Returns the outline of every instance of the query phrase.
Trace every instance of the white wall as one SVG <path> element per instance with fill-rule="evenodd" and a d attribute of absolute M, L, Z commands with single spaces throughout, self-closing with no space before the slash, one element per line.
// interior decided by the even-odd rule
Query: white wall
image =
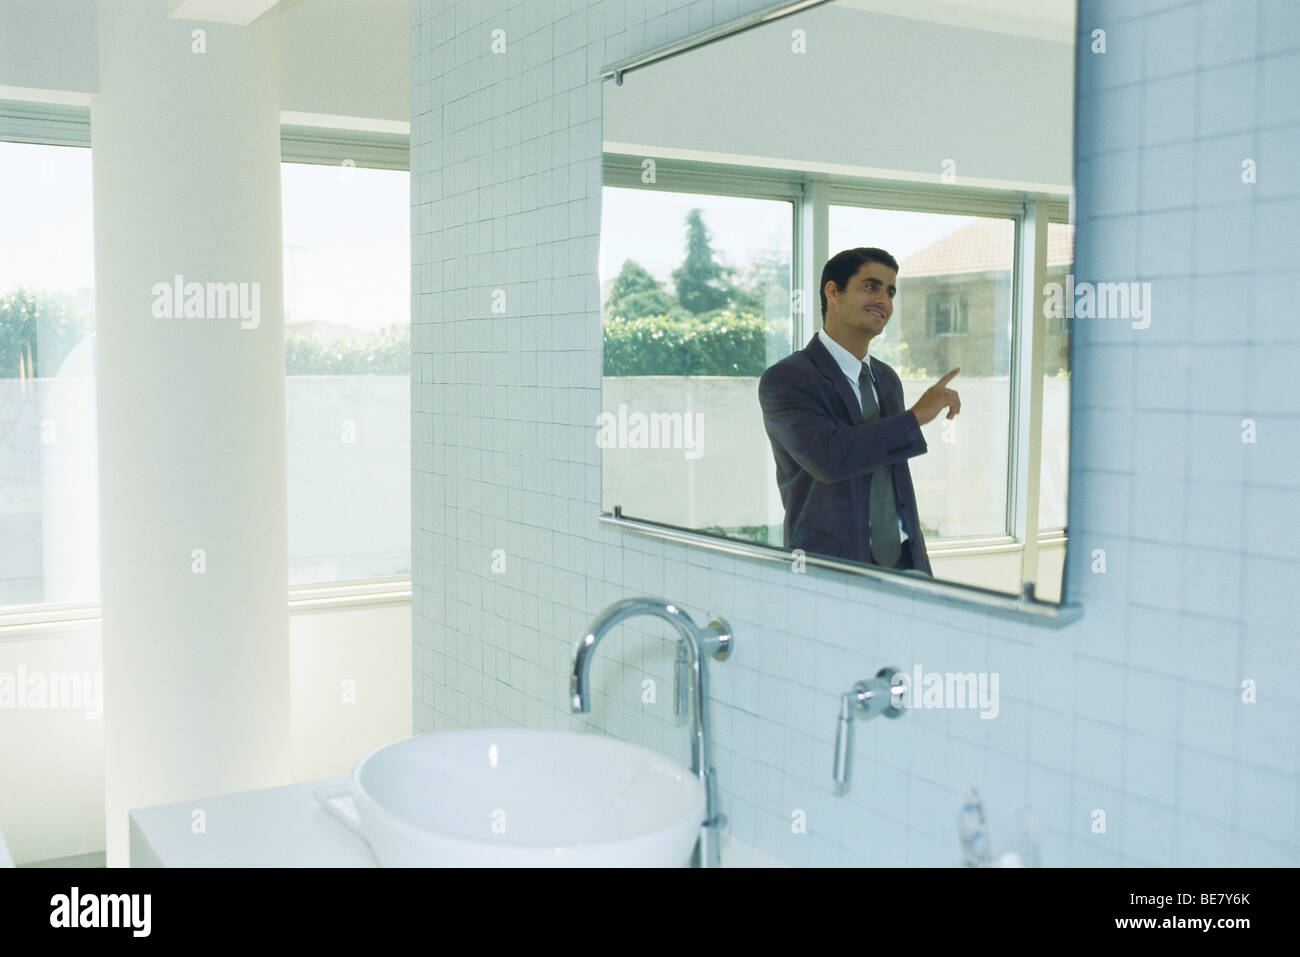
<path fill-rule="evenodd" d="M 409 603 L 323 611 L 299 611 L 290 616 L 291 744 L 294 782 L 344 774 L 369 750 L 410 734 L 412 700 Z M 105 844 L 103 723 L 95 708 L 6 708 L 0 708 L 0 829 L 17 864 L 104 852 Z M 96 620 L 85 625 L 50 628 L 30 637 L 0 637 L 0 675 L 94 674 L 102 672 L 100 627 Z"/>
<path fill-rule="evenodd" d="M 1297 278 L 1292 251 L 1300 180 L 1282 172 L 1299 129 L 1300 37 L 1291 3 L 1082 3 L 1080 29 L 1107 28 L 1109 52 L 1080 58 L 1077 275 L 1153 282 L 1159 306 L 1147 331 L 1124 322 L 1076 324 L 1068 592 L 1084 606 L 1083 620 L 1059 631 L 895 593 L 882 584 L 695 550 L 599 526 L 600 329 L 596 255 L 600 218 L 601 66 L 768 4 L 618 0 L 568 4 L 422 1 L 412 6 L 414 607 L 418 729 L 470 726 L 594 727 L 688 761 L 687 730 L 670 716 L 672 646 L 660 625 L 620 628 L 595 656 L 593 712 L 580 720 L 566 710 L 572 644 L 606 603 L 634 594 L 662 593 L 700 618 L 724 613 L 736 630 L 736 654 L 713 668 L 714 741 L 724 809 L 738 838 L 794 864 L 949 865 L 958 863 L 957 817 L 963 793 L 977 784 L 994 815 L 1031 803 L 1041 817 L 1046 865 L 1298 865 L 1296 775 L 1300 700 L 1293 584 L 1300 572 L 1297 467 L 1300 428 L 1287 373 L 1300 359 L 1288 298 Z M 851 795 L 833 796 L 829 780 L 837 696 L 884 665 L 1000 674 L 1001 709 L 994 721 L 965 710 L 922 710 L 859 730 Z M 1239 181 L 1240 158 L 1253 153 L 1270 175 L 1248 190 Z M 1260 441 L 1242 445 L 1240 419 L 1255 418 Z M 657 704 L 641 704 L 641 678 L 657 680 Z M 489 52 L 493 28 L 510 37 L 506 55 Z M 492 289 L 506 290 L 507 314 L 491 313 Z M 1241 681 L 1257 681 L 1257 703 L 1241 702 Z M 807 812 L 808 834 L 791 831 L 794 810 Z M 492 549 L 506 550 L 506 573 L 493 574 Z M 1107 552 L 1106 574 L 1094 574 L 1096 549 Z"/>

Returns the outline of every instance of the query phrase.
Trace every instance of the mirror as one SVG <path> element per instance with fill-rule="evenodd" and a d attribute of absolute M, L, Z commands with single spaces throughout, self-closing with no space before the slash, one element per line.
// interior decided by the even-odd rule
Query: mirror
<path fill-rule="evenodd" d="M 601 414 L 596 424 L 602 459 L 602 511 L 646 523 L 789 552 L 1018 595 L 1029 582 L 1039 600 L 1059 602 L 1067 538 L 1070 320 L 1059 305 L 1072 280 L 1071 194 L 1075 10 L 1073 0 L 996 0 L 917 4 L 894 0 L 829 0 L 624 69 L 604 82 L 602 224 L 599 267 L 604 347 Z"/>

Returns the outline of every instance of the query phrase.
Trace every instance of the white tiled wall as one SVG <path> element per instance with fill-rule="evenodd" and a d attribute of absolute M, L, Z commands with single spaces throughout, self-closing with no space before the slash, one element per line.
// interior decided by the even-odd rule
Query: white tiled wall
<path fill-rule="evenodd" d="M 1068 591 L 1086 607 L 1083 620 L 1060 632 L 888 592 L 872 583 L 699 551 L 599 526 L 600 335 L 596 267 L 601 179 L 600 66 L 769 5 L 769 0 L 413 1 L 412 47 L 414 716 L 417 730 L 499 725 L 593 727 L 689 761 L 686 727 L 671 717 L 672 644 L 659 624 L 625 625 L 604 642 L 593 667 L 594 709 L 580 721 L 566 711 L 571 646 L 605 604 L 638 593 L 677 599 L 699 619 L 725 614 L 737 632 L 735 656 L 712 669 L 715 761 L 735 836 L 791 864 L 949 865 L 959 862 L 957 819 L 962 794 L 976 784 L 995 817 L 1027 804 L 1038 810 L 1046 865 L 1298 865 L 1297 788 L 1300 664 L 1295 591 L 1300 575 L 1300 434 L 1297 227 L 1300 217 L 1300 6 L 1289 0 L 1082 2 L 1077 163 L 1078 279 L 1152 282 L 1153 323 L 1138 331 L 1126 320 L 1076 320 Z M 909 671 L 918 662 L 928 671 L 998 673 L 1001 703 L 995 721 L 970 710 L 922 710 L 858 726 L 852 794 L 832 796 L 830 774 L 837 695 L 887 664 Z M 1092 29 L 1106 30 L 1106 53 L 1090 53 Z M 1258 182 L 1240 182 L 1244 158 L 1257 161 Z M 1242 419 L 1254 419 L 1257 442 L 1242 443 Z M 504 30 L 506 52 L 490 52 L 494 29 Z M 656 702 L 642 703 L 645 678 L 655 681 Z M 1105 574 L 1093 573 L 1095 550 L 1105 550 Z M 1245 680 L 1255 682 L 1255 702 L 1241 701 Z M 504 291 L 504 313 L 493 312 L 493 290 Z M 802 810 L 808 833 L 791 827 Z"/>

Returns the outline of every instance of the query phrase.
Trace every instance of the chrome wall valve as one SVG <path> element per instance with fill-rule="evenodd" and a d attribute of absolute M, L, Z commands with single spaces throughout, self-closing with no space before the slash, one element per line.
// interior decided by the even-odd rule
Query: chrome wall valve
<path fill-rule="evenodd" d="M 900 673 L 894 667 L 881 668 L 873 680 L 857 682 L 850 691 L 842 695 L 838 717 L 833 770 L 833 778 L 836 785 L 847 789 L 849 783 L 852 749 L 854 717 L 860 715 L 867 718 L 880 714 L 893 719 L 901 718 L 905 710 L 900 701 L 907 690 L 905 682 L 894 684 L 893 677 Z"/>

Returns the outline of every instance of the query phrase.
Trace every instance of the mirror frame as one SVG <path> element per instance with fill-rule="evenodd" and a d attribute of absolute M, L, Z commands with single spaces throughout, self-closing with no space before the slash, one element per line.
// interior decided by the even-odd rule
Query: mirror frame
<path fill-rule="evenodd" d="M 1069 548 L 1067 527 L 1067 555 L 1062 571 L 1060 603 L 1044 602 L 1034 596 L 1032 583 L 1025 582 L 1019 595 L 951 581 L 808 553 L 803 556 L 804 564 L 879 582 L 890 589 L 1052 627 L 1061 627 L 1082 617 L 1082 606 L 1068 599 Z M 625 73 L 835 0 L 789 0 L 603 67 L 599 78 L 622 84 Z M 619 505 L 612 512 L 599 512 L 598 521 L 604 525 L 723 553 L 790 565 L 798 559 L 792 551 L 624 515 Z M 1025 210 L 1024 225 L 1029 243 L 1041 242 L 1045 247 L 1047 223 L 1059 221 L 1060 197 L 1022 193 Z M 1031 269 L 1013 293 L 1017 306 L 1022 296 L 1036 293 L 1036 274 Z M 796 249 L 794 266 L 796 283 L 810 273 L 811 265 L 802 262 Z M 836 176 L 818 177 L 812 188 L 831 190 Z M 987 195 L 987 191 L 949 186 L 973 199 Z M 608 184 L 607 168 L 611 165 L 604 151 L 602 137 L 602 188 Z M 1020 369 L 1020 380 L 1032 378 L 1032 369 Z M 1075 397 L 1073 387 L 1069 396 L 1072 422 Z M 1076 339 L 1070 337 L 1071 369 Z M 1073 221 L 1073 194 L 1072 190 L 1068 219 Z M 728 169 L 732 175 L 745 172 L 737 167 Z M 1010 449 L 1013 456 L 1018 454 L 1019 441 Z M 1036 551 L 1038 542 L 1022 546 Z"/>

